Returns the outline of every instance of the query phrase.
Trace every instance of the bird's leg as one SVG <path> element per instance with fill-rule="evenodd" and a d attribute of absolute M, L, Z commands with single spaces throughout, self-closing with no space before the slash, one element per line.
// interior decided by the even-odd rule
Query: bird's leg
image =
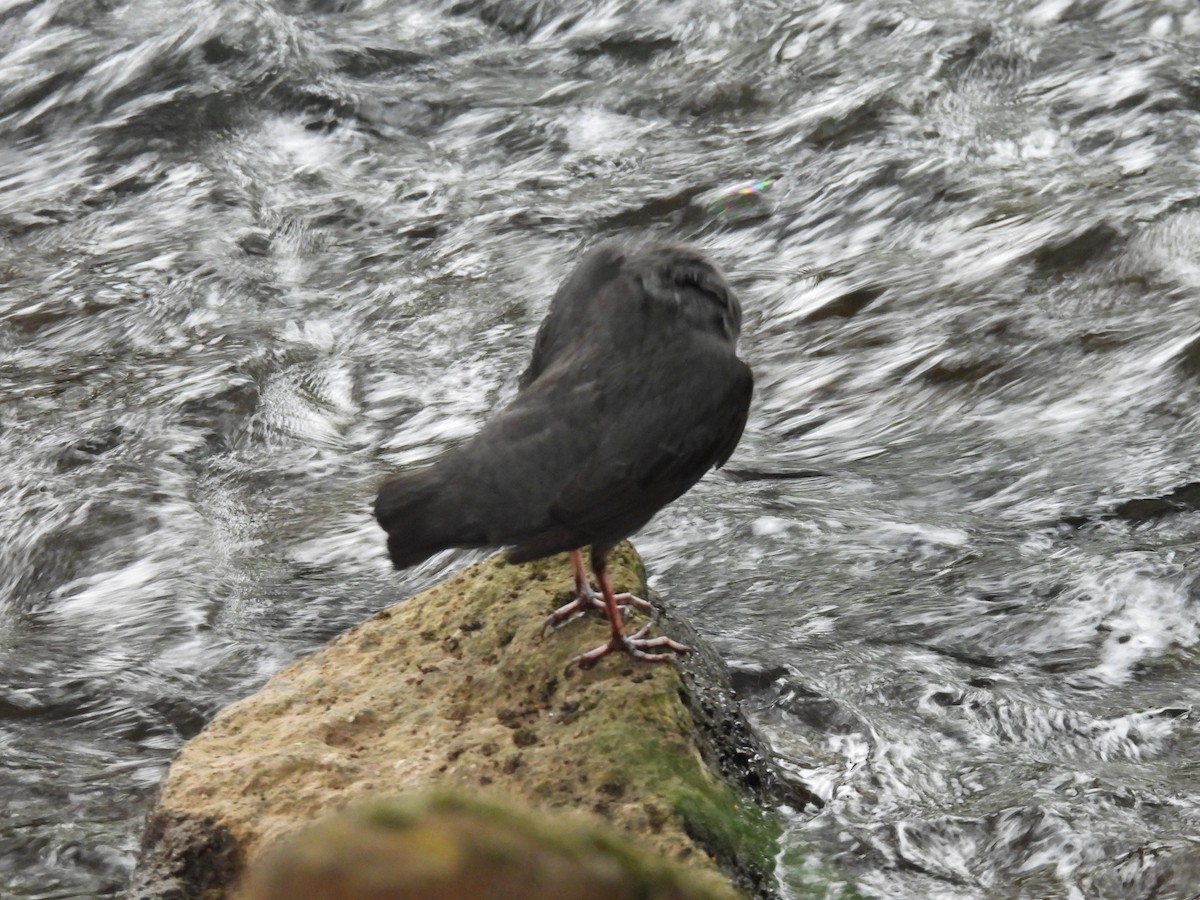
<path fill-rule="evenodd" d="M 593 609 L 606 610 L 605 602 L 601 594 L 592 589 L 589 583 L 583 561 L 581 551 L 577 549 L 570 552 L 574 574 L 575 590 L 573 599 L 550 614 L 544 622 L 542 628 L 542 634 Z M 651 616 L 655 615 L 655 608 L 647 601 L 629 593 L 614 594 L 617 605 L 623 607 L 631 605 Z"/>
<path fill-rule="evenodd" d="M 570 551 L 569 555 L 572 563 L 575 583 L 575 591 L 577 597 L 587 596 L 595 605 L 602 606 L 602 601 L 597 599 L 589 584 L 580 549 Z"/>
<path fill-rule="evenodd" d="M 690 648 L 667 637 L 646 638 L 642 637 L 650 628 L 649 623 L 632 635 L 627 635 L 624 628 L 623 617 L 606 571 L 607 550 L 600 552 L 592 548 L 592 566 L 601 590 L 612 633 L 608 642 L 572 660 L 568 667 L 590 668 L 601 658 L 613 652 L 625 652 L 635 659 L 647 662 L 669 662 L 675 659 L 675 654 L 685 654 L 691 652 Z M 666 647 L 671 653 L 652 653 L 645 651 Z"/>

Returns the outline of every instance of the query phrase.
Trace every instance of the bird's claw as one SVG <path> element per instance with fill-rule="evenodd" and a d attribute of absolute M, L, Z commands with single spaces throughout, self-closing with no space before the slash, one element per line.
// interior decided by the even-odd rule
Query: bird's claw
<path fill-rule="evenodd" d="M 606 608 L 602 595 L 586 585 L 585 590 L 577 592 L 572 600 L 555 610 L 544 620 L 540 632 L 541 637 L 545 637 L 546 633 L 595 609 L 603 612 Z M 615 595 L 615 599 L 623 614 L 627 614 L 631 606 L 645 613 L 653 618 L 657 618 L 657 609 L 647 601 L 627 592 Z"/>
<path fill-rule="evenodd" d="M 627 592 L 624 592 L 613 596 L 619 606 L 626 608 L 630 606 L 635 608 L 654 619 L 658 619 L 658 610 L 649 601 Z M 603 609 L 603 598 L 599 595 L 595 595 L 601 609 Z"/>
<path fill-rule="evenodd" d="M 651 639 L 643 637 L 651 626 L 648 624 L 632 635 L 614 636 L 606 643 L 573 659 L 567 666 L 568 670 L 575 667 L 582 669 L 592 668 L 599 659 L 613 652 L 623 652 L 640 661 L 656 663 L 668 663 L 677 659 L 677 655 L 683 655 L 691 652 L 691 648 L 662 635 Z M 667 653 L 649 653 L 645 651 L 658 648 L 666 648 L 673 652 Z"/>

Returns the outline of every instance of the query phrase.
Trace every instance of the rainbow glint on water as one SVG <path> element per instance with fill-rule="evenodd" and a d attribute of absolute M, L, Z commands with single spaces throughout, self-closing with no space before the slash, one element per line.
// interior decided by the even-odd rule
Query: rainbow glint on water
<path fill-rule="evenodd" d="M 770 215 L 771 210 L 765 196 L 777 182 L 777 177 L 767 177 L 720 190 L 706 205 L 706 211 L 723 222 L 730 223 L 762 218 Z"/>

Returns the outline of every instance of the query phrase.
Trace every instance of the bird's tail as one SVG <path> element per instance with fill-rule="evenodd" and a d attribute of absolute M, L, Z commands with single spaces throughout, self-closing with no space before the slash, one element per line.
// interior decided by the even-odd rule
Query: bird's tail
<path fill-rule="evenodd" d="M 375 518 L 388 534 L 387 546 L 390 558 L 395 569 L 402 569 L 420 562 L 439 551 L 453 547 L 477 547 L 486 545 L 484 537 L 467 519 L 472 512 L 448 488 L 444 474 L 436 467 L 394 478 L 381 485 L 374 507 Z"/>

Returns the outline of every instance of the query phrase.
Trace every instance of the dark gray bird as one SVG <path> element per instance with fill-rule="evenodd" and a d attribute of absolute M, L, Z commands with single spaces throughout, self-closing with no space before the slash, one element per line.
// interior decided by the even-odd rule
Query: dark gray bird
<path fill-rule="evenodd" d="M 718 269 L 695 249 L 662 243 L 634 250 L 607 243 L 590 251 L 554 297 L 515 398 L 467 442 L 446 453 L 429 468 L 384 482 L 375 503 L 375 516 L 388 534 L 388 552 L 397 570 L 410 566 L 443 549 L 505 546 L 509 560 L 518 563 L 570 550 L 576 573 L 576 598 L 546 619 L 548 628 L 599 605 L 607 611 L 612 639 L 573 661 L 585 668 L 610 652 L 623 651 L 640 660 L 662 662 L 670 659 L 687 648 L 665 637 L 644 638 L 648 627 L 628 636 L 619 605 L 622 601 L 649 608 L 643 599 L 614 594 L 604 566 L 609 552 L 620 541 L 643 527 L 661 508 L 683 494 L 711 468 L 723 465 L 739 442 L 754 386 L 750 368 L 735 355 L 741 320 L 740 304 Z M 597 597 L 588 584 L 579 549 L 591 545 L 591 564 L 602 595 Z"/>

